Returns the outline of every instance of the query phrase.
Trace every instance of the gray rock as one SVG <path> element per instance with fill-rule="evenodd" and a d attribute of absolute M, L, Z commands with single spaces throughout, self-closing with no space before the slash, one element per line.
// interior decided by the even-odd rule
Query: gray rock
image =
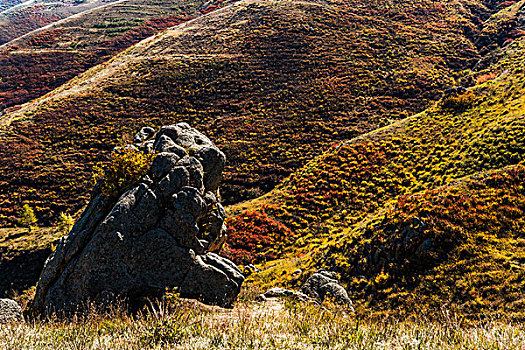
<path fill-rule="evenodd" d="M 264 296 L 268 298 L 273 297 L 284 297 L 292 295 L 296 292 L 293 291 L 288 289 L 280 288 L 276 287 L 269 290 L 265 293 L 264 292 Z"/>
<path fill-rule="evenodd" d="M 161 295 L 167 289 L 176 288 L 182 296 L 221 306 L 230 306 L 237 297 L 244 278 L 241 272 L 232 262 L 213 253 L 220 250 L 226 237 L 224 224 L 225 212 L 218 199 L 218 186 L 225 160 L 224 155 L 203 135 L 183 123 L 162 128 L 156 135 L 149 135 L 148 130 L 141 130 L 136 138 L 138 142 L 154 138 L 154 145 L 148 140 L 138 148 L 147 151 L 143 146 L 149 142 L 152 148 L 160 152 L 154 159 L 148 173 L 140 182 L 124 191 L 116 202 L 102 195 L 96 186 L 90 202 L 68 236 L 62 238 L 55 251 L 48 260 L 41 275 L 30 311 L 36 314 L 55 312 L 73 312 L 82 308 L 89 302 L 108 303 L 117 298 L 126 298 L 131 305 L 142 306 L 146 299 Z"/>
<path fill-rule="evenodd" d="M 151 138 L 155 133 L 155 129 L 154 129 L 150 127 L 144 127 L 134 136 L 133 141 L 135 143 L 141 143 Z"/>
<path fill-rule="evenodd" d="M 269 290 L 265 293 L 259 296 L 258 299 L 260 301 L 264 301 L 270 298 L 281 298 L 290 297 L 298 301 L 319 303 L 316 299 L 315 299 L 299 291 L 295 291 L 287 289 L 281 288 L 276 287 Z"/>
<path fill-rule="evenodd" d="M 311 302 L 321 304 L 325 299 L 330 298 L 339 304 L 344 305 L 353 311 L 353 307 L 352 302 L 348 295 L 347 291 L 339 284 L 335 273 L 323 270 L 319 270 L 308 279 L 302 287 L 300 291 L 296 291 L 280 288 L 272 288 L 257 298 L 262 302 L 268 298 L 277 297 L 291 297 L 298 301 Z"/>
<path fill-rule="evenodd" d="M 328 297 L 332 298 L 336 303 L 345 305 L 352 306 L 352 302 L 349 297 L 347 291 L 340 285 L 335 273 L 323 270 L 319 270 L 310 277 L 301 288 L 301 292 L 315 299 L 320 302 L 324 301 Z"/>
<path fill-rule="evenodd" d="M 20 307 L 14 300 L 8 299 L 0 299 L 0 324 L 11 322 L 18 322 L 23 321 L 22 312 Z"/>
<path fill-rule="evenodd" d="M 258 297 L 258 301 L 264 301 L 268 298 L 277 297 L 292 297 L 297 300 L 302 301 L 314 302 L 320 305 L 325 299 L 330 298 L 338 304 L 344 305 L 353 311 L 353 307 L 352 302 L 348 295 L 347 291 L 338 282 L 336 273 L 321 269 L 315 273 L 305 282 L 300 291 L 295 291 L 282 288 L 273 288 Z"/>
<path fill-rule="evenodd" d="M 295 277 L 299 276 L 302 272 L 302 270 L 300 269 L 298 269 L 296 270 L 292 273 L 293 278 L 294 277 Z"/>

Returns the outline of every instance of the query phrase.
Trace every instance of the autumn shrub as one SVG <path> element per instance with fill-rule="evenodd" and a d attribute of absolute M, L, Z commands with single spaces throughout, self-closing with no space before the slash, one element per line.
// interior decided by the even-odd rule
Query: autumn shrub
<path fill-rule="evenodd" d="M 292 234 L 291 230 L 283 224 L 268 216 L 266 213 L 257 211 L 247 211 L 242 214 L 234 217 L 227 221 L 228 228 L 227 233 L 228 237 L 227 244 L 224 254 L 237 263 L 245 265 L 252 263 L 258 263 L 267 260 L 275 259 L 280 255 L 283 244 Z"/>
<path fill-rule="evenodd" d="M 466 92 L 448 95 L 443 98 L 441 102 L 441 105 L 444 110 L 454 111 L 458 112 L 462 112 L 466 110 L 471 107 L 475 97 L 474 93 L 471 91 Z"/>
<path fill-rule="evenodd" d="M 19 213 L 19 224 L 23 226 L 24 227 L 28 228 L 28 232 L 31 232 L 32 227 L 37 221 L 34 211 L 28 204 L 24 204 L 22 208 Z"/>
<path fill-rule="evenodd" d="M 101 193 L 107 197 L 114 198 L 121 194 L 123 190 L 135 184 L 146 174 L 153 159 L 153 155 L 144 153 L 132 148 L 125 148 L 113 153 L 109 162 L 105 167 L 95 166 L 94 170 L 93 179 L 96 185 L 100 187 Z"/>
<path fill-rule="evenodd" d="M 477 77 L 476 82 L 477 85 L 482 84 L 488 81 L 495 79 L 498 75 L 497 73 L 491 72 L 493 73 L 489 73 L 481 75 Z"/>
<path fill-rule="evenodd" d="M 74 220 L 72 216 L 69 214 L 60 211 L 59 218 L 57 225 L 57 230 L 64 233 L 68 233 L 72 228 L 74 224 Z"/>

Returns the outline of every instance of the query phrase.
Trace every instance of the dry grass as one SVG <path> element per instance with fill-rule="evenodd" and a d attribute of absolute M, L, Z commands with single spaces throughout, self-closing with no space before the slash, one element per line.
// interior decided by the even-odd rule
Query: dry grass
<path fill-rule="evenodd" d="M 206 306 L 196 302 L 172 298 L 170 302 L 164 301 L 157 304 L 153 309 L 134 316 L 127 315 L 118 307 L 102 314 L 94 312 L 66 321 L 53 318 L 48 320 L 9 324 L 0 328 L 0 349 L 7 349 L 311 349 L 525 349 L 525 329 L 523 325 L 494 321 L 468 326 L 453 318 L 441 317 L 441 321 L 429 321 L 422 318 L 411 320 L 382 319 L 378 320 L 359 320 L 356 316 L 337 309 L 326 310 L 313 305 L 272 300 L 262 303 L 245 300 L 239 302 L 234 309 L 228 310 Z"/>
<path fill-rule="evenodd" d="M 33 228 L 33 233 L 28 233 L 26 228 L 0 228 L 0 248 L 6 248 L 6 249 L 22 251 L 27 250 L 43 249 L 49 247 L 52 243 L 60 238 L 64 235 L 64 232 L 59 232 L 55 227 L 47 227 L 43 228 L 39 227 L 37 228 Z"/>

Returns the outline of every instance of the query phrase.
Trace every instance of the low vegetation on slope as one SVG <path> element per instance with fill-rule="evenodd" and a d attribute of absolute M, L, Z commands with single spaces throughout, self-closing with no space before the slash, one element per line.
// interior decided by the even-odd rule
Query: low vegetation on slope
<path fill-rule="evenodd" d="M 140 43 L 104 65 L 97 66 L 41 100 L 3 117 L 5 127 L 0 148 L 0 220 L 2 224 L 12 223 L 14 210 L 26 202 L 34 204 L 41 222 L 49 222 L 62 209 L 76 210 L 84 205 L 92 166 L 107 159 L 110 147 L 126 134 L 134 133 L 141 125 L 164 124 L 176 121 L 187 121 L 214 140 L 229 158 L 222 194 L 226 203 L 233 203 L 260 195 L 270 190 L 285 177 L 335 142 L 348 139 L 422 110 L 440 97 L 443 90 L 461 81 L 465 67 L 473 66 L 480 58 L 477 47 L 473 42 L 482 27 L 481 23 L 501 1 L 482 1 L 442 2 L 408 0 L 391 2 L 354 0 L 345 2 L 255 1 L 240 2 Z"/>
<path fill-rule="evenodd" d="M 11 229 L 0 229 L 0 274 L 2 277 L 0 280 L 0 298 L 11 297 L 19 295 L 35 286 L 41 273 L 43 265 L 51 253 L 52 247 L 60 237 L 64 235 L 64 230 L 50 229 L 41 229 L 28 233 L 26 229 L 15 228 Z"/>
<path fill-rule="evenodd" d="M 291 250 L 296 258 L 287 257 L 280 265 L 265 271 L 255 278 L 266 285 L 272 278 L 291 284 L 298 283 L 288 274 L 283 274 L 283 269 L 326 267 L 339 271 L 355 299 L 367 306 L 382 309 L 438 308 L 447 305 L 467 314 L 496 313 L 523 319 L 523 299 L 525 268 L 525 226 L 523 220 L 525 208 L 525 118 L 525 37 L 515 41 L 494 55 L 496 63 L 487 70 L 475 73 L 474 77 L 486 81 L 467 91 L 452 92 L 429 110 L 387 127 L 334 147 L 293 175 L 279 188 L 262 198 L 239 207 L 263 212 L 295 231 Z"/>
<path fill-rule="evenodd" d="M 109 4 L 53 24 L 40 30 L 36 30 L 19 39 L 13 41 L 0 47 L 0 110 L 30 101 L 47 93 L 88 69 L 107 60 L 117 53 L 158 32 L 208 12 L 226 3 L 221 0 L 208 2 L 202 1 L 170 0 L 152 1 L 125 0 Z M 2 28 L 14 36 L 15 29 L 12 24 L 3 24 L 0 16 L 0 43 L 2 43 Z M 22 25 L 23 21 L 17 20 L 18 25 Z"/>
<path fill-rule="evenodd" d="M 21 0 L 4 0 L 6 1 L 2 1 L 2 2 L 0 5 L 0 11 L 4 11 L 22 2 Z"/>
<path fill-rule="evenodd" d="M 0 14 L 0 45 L 8 42 L 32 31 L 54 22 L 63 18 L 95 8 L 116 0 L 82 0 L 78 1 L 54 0 L 31 0 L 21 2 L 3 10 Z"/>

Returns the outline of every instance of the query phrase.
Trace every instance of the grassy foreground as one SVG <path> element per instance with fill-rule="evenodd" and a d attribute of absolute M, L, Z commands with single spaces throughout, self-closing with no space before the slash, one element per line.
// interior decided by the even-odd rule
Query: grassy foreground
<path fill-rule="evenodd" d="M 231 310 L 206 306 L 199 303 L 175 298 L 171 301 L 158 303 L 154 309 L 135 316 L 129 316 L 119 308 L 103 313 L 92 312 L 77 318 L 66 321 L 55 319 L 8 324 L 0 327 L 0 349 L 329 349 L 525 349 L 525 329 L 524 325 L 495 321 L 490 321 L 469 326 L 444 312 L 435 320 L 415 319 L 402 321 L 388 318 L 377 320 L 359 317 L 339 309 L 325 309 L 309 304 L 299 304 L 287 301 L 271 300 L 264 303 L 242 300 Z"/>

